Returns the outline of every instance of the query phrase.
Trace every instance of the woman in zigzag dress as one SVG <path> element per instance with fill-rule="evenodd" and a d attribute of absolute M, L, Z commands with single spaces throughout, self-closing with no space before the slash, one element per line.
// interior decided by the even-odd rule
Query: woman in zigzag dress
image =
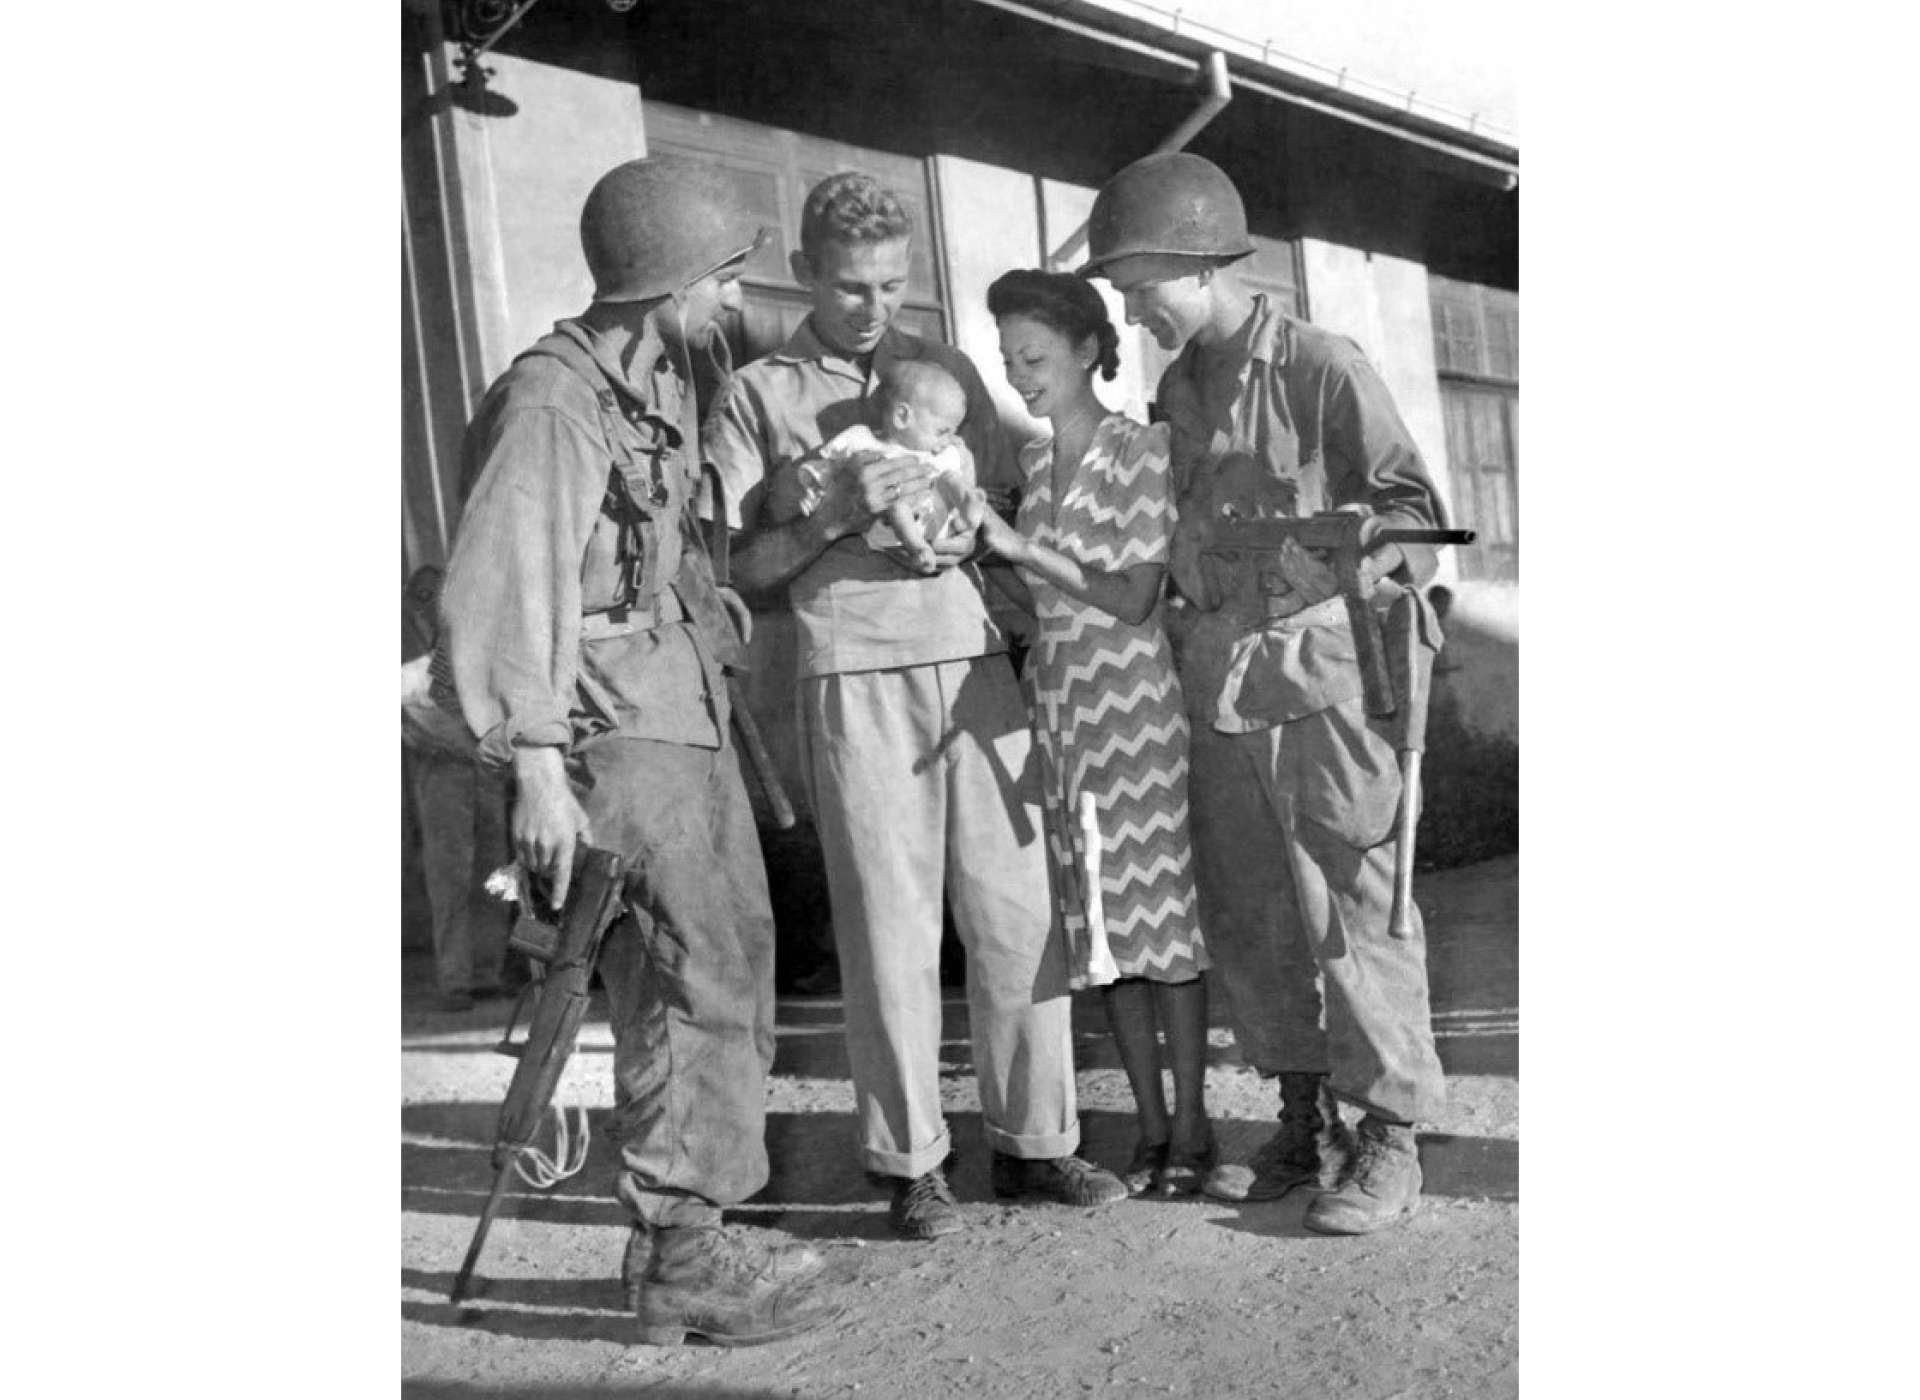
<path fill-rule="evenodd" d="M 1174 513 L 1166 427 L 1143 425 L 1103 407 L 1093 388 L 1094 370 L 1111 380 L 1117 370 L 1117 335 L 1099 293 L 1078 276 L 1033 270 L 1008 272 L 988 290 L 1007 377 L 1034 416 L 1049 420 L 1053 433 L 1022 450 L 1025 485 L 1013 527 L 979 505 L 985 543 L 1016 565 L 1031 589 L 1040 632 L 1026 670 L 1042 767 L 1054 895 L 1069 944 L 1075 986 L 1103 985 L 1107 1017 L 1137 1104 L 1139 1143 L 1124 1176 L 1134 1193 L 1193 1193 L 1218 1155 L 1204 1103 L 1207 1008 L 1203 972 L 1210 965 L 1198 921 L 1188 830 L 1188 726 L 1159 607 Z M 1165 1100 L 1158 1032 L 1165 1035 L 1176 1090 L 1171 1114 Z"/>

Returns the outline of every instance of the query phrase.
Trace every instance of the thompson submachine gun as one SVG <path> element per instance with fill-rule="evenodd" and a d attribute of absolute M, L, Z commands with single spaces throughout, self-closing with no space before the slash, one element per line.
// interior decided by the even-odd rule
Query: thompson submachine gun
<path fill-rule="evenodd" d="M 490 1227 L 501 1206 L 512 1174 L 528 1157 L 545 1168 L 529 1182 L 545 1186 L 580 1169 L 580 1159 L 559 1167 L 545 1162 L 533 1144 L 573 1049 L 588 1006 L 589 981 L 604 937 L 619 913 L 625 873 L 623 859 L 614 853 L 584 845 L 577 852 L 566 907 L 554 915 L 536 881 L 522 891 L 521 912 L 508 946 L 526 955 L 539 970 L 537 979 L 523 994 L 496 1050 L 518 1059 L 501 1111 L 491 1160 L 495 1175 L 492 1189 L 449 1297 L 456 1305 L 465 1298 Z M 532 1008 L 525 1037 L 516 1042 L 511 1036 L 530 997 Z M 566 1156 L 564 1131 L 559 1152 Z"/>
<path fill-rule="evenodd" d="M 1476 537 L 1472 530 L 1386 527 L 1364 534 L 1372 516 L 1355 511 L 1331 511 L 1303 517 L 1259 518 L 1223 518 L 1214 523 L 1204 552 L 1226 559 L 1254 555 L 1261 593 L 1271 597 L 1291 591 L 1279 569 L 1258 559 L 1260 555 L 1277 555 L 1285 541 L 1292 540 L 1305 549 L 1327 553 L 1346 607 L 1362 681 L 1366 713 L 1377 718 L 1393 715 L 1396 709 L 1377 617 L 1369 604 L 1361 567 L 1366 551 L 1383 544 L 1470 544 Z"/>
<path fill-rule="evenodd" d="M 1412 877 L 1421 767 L 1430 692 L 1431 658 L 1421 654 L 1419 610 L 1424 605 L 1404 592 L 1389 609 L 1387 631 L 1394 641 L 1390 650 L 1382 635 L 1380 619 L 1368 599 L 1361 566 L 1366 551 L 1383 544 L 1463 545 L 1476 540 L 1473 530 L 1385 527 L 1366 533 L 1370 515 L 1356 511 L 1330 511 L 1300 518 L 1224 518 L 1215 523 L 1205 551 L 1224 561 L 1248 562 L 1257 568 L 1260 593 L 1273 598 L 1292 591 L 1278 567 L 1260 556 L 1276 555 L 1286 540 L 1330 556 L 1353 636 L 1366 713 L 1375 718 L 1399 717 L 1397 755 L 1403 790 L 1395 827 L 1396 862 L 1389 934 L 1399 939 L 1413 935 Z"/>

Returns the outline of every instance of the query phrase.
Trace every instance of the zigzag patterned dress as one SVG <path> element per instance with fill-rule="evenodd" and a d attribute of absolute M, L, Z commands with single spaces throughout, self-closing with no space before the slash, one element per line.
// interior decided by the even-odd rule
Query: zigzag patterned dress
<path fill-rule="evenodd" d="M 1099 919 L 1118 976 L 1185 981 L 1210 966 L 1198 920 L 1189 840 L 1188 723 L 1159 608 L 1135 626 L 1069 596 L 1043 578 L 1023 570 L 1034 595 L 1040 630 L 1025 676 L 1038 736 L 1055 903 L 1067 936 L 1073 986 L 1100 985 L 1114 977 L 1098 963 L 1089 912 Z M 1109 414 L 1056 502 L 1053 496 L 1052 439 L 1033 442 L 1020 454 L 1026 481 L 1015 525 L 1021 533 L 1090 567 L 1112 572 L 1143 563 L 1165 563 L 1175 517 L 1169 483 L 1168 429 Z M 1090 854 L 1082 831 L 1083 794 L 1091 794 L 1097 814 L 1098 849 Z M 1098 869 L 1098 899 L 1089 899 L 1088 870 Z"/>

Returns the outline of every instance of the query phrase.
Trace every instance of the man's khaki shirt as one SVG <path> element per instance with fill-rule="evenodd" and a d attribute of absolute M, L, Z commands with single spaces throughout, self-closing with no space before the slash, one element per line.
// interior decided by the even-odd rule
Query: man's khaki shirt
<path fill-rule="evenodd" d="M 795 469 L 843 430 L 862 422 L 865 398 L 888 362 L 925 357 L 951 372 L 964 389 L 969 407 L 960 429 L 982 486 L 1017 486 L 1017 468 L 980 375 L 962 351 L 889 327 L 865 371 L 821 342 L 808 317 L 781 348 L 737 371 L 703 427 L 702 451 L 724 481 L 730 525 L 742 525 L 741 502 L 752 518 L 761 500 L 755 489 L 778 471 Z M 799 635 L 798 673 L 801 677 L 933 663 L 1003 652 L 1006 644 L 983 599 L 977 571 L 969 564 L 922 576 L 855 535 L 838 540 L 796 576 L 789 587 Z"/>

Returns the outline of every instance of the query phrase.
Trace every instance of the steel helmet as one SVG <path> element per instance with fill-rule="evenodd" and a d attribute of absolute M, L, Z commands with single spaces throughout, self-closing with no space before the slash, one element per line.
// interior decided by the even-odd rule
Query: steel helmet
<path fill-rule="evenodd" d="M 678 155 L 660 154 L 618 165 L 598 179 L 583 205 L 580 224 L 581 245 L 593 279 L 596 302 L 633 302 L 676 293 L 761 247 L 772 231 L 756 227 L 733 186 L 717 168 Z"/>
<path fill-rule="evenodd" d="M 1089 260 L 1079 271 L 1082 276 L 1103 275 L 1106 266 L 1124 257 L 1143 254 L 1198 256 L 1226 262 L 1249 256 L 1254 250 L 1249 237 L 1242 199 L 1227 175 L 1214 163 L 1191 153 L 1177 152 L 1145 156 L 1120 170 L 1098 192 L 1089 221 Z"/>

